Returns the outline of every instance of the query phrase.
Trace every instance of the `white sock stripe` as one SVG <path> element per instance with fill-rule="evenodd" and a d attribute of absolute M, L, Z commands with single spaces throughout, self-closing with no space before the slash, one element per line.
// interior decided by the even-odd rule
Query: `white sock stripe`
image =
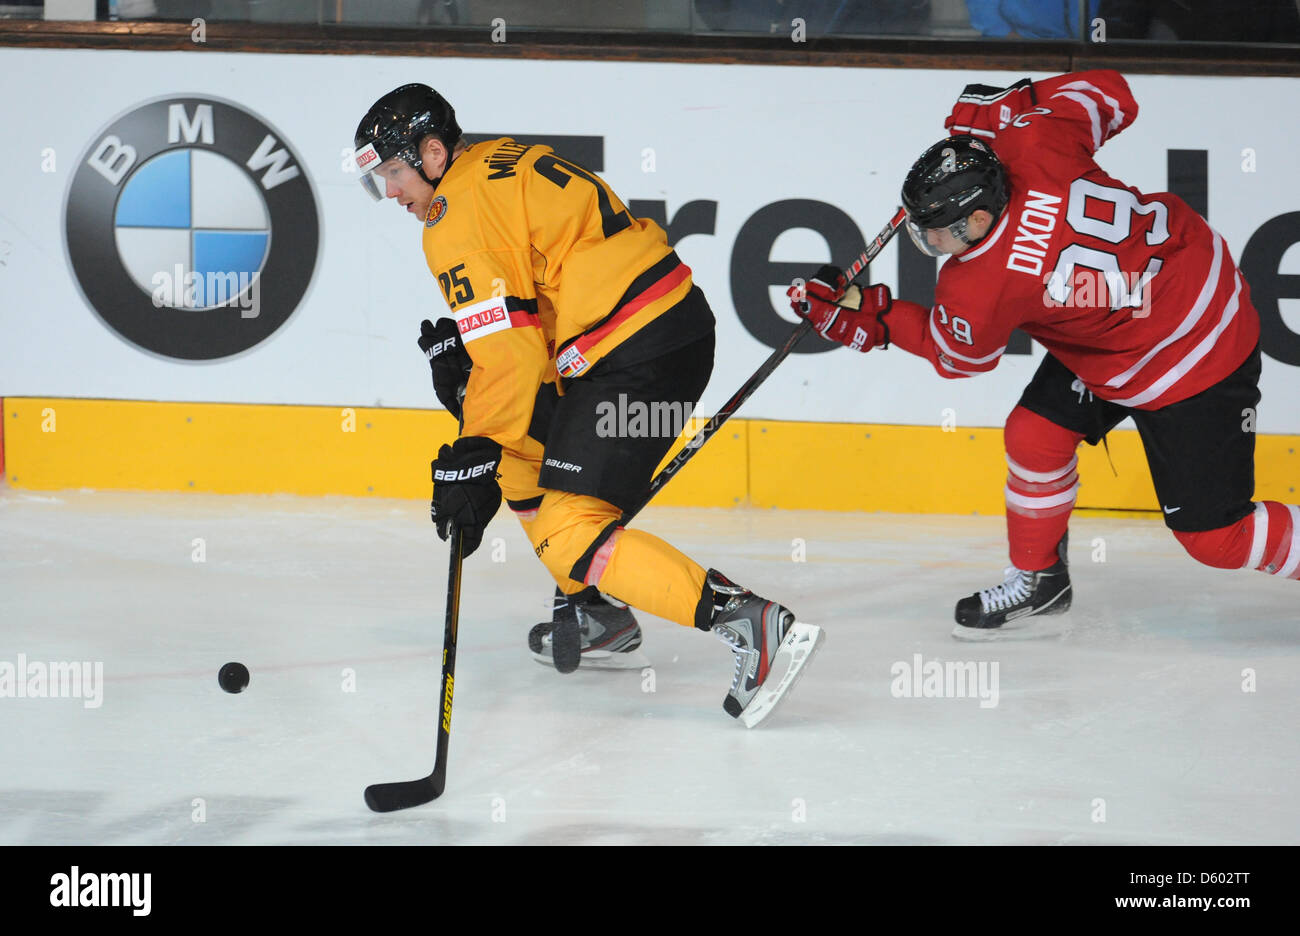
<path fill-rule="evenodd" d="M 1288 557 L 1281 569 L 1276 574 L 1282 578 L 1290 578 L 1300 567 L 1300 507 L 1293 505 L 1286 505 L 1291 521 L 1291 534 Z"/>
<path fill-rule="evenodd" d="M 1253 532 L 1250 553 L 1243 567 L 1247 569 L 1258 569 L 1263 561 L 1263 554 L 1266 542 L 1268 529 L 1268 511 L 1266 505 L 1262 502 L 1256 502 L 1253 518 Z"/>
<path fill-rule="evenodd" d="M 1068 518 L 1075 506 L 1072 502 L 1052 508 L 1036 509 L 1030 509 L 1009 505 L 1005 506 L 1007 516 L 1013 515 L 1030 519 L 1044 519 L 1064 516 Z"/>
<path fill-rule="evenodd" d="M 1077 453 L 1061 468 L 1045 472 L 1033 472 L 1016 463 L 1007 453 L 1006 458 L 1011 473 L 1021 480 L 1031 483 L 1047 483 L 1062 478 L 1077 467 Z"/>
<path fill-rule="evenodd" d="M 1007 485 L 1020 494 L 1030 496 L 1039 496 L 1059 492 L 1077 484 L 1079 476 L 1076 470 L 1065 477 L 1057 481 L 1042 483 L 1035 483 L 1029 482 L 1012 474 L 1008 473 Z"/>
<path fill-rule="evenodd" d="M 1071 503 L 1075 500 L 1078 486 L 1077 482 L 1067 490 L 1056 494 L 1044 496 L 1027 496 L 1014 491 L 1008 485 L 1004 489 L 1005 498 L 1008 505 L 1027 509 L 1046 509 Z"/>

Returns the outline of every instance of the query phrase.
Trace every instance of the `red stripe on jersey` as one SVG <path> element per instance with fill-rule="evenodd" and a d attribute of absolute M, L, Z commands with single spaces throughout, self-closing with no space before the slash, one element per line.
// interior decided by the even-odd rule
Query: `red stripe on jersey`
<path fill-rule="evenodd" d="M 691 269 L 685 263 L 679 263 L 673 269 L 625 304 L 601 326 L 581 336 L 566 346 L 556 360 L 561 377 L 571 377 L 581 373 L 587 366 L 586 353 L 643 308 L 673 291 L 691 276 Z"/>

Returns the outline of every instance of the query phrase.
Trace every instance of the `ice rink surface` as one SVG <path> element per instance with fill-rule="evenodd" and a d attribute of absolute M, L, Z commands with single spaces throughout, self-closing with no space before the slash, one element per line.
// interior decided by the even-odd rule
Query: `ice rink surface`
<path fill-rule="evenodd" d="M 748 731 L 722 712 L 733 656 L 711 635 L 641 616 L 652 671 L 558 673 L 533 661 L 524 640 L 530 625 L 549 617 L 550 581 L 505 509 L 465 568 L 447 793 L 433 804 L 399 813 L 372 815 L 362 803 L 366 784 L 422 777 L 433 767 L 447 556 L 421 502 L 87 492 L 34 493 L 0 489 L 0 661 L 102 661 L 102 706 L 89 709 L 81 698 L 0 698 L 0 844 L 110 843 L 654 843 L 1300 843 L 1300 583 L 1204 568 L 1188 558 L 1158 520 L 1075 517 L 1070 540 L 1075 602 L 1066 633 L 1047 640 L 966 644 L 949 636 L 955 599 L 1000 581 L 1006 558 L 1002 518 L 651 508 L 639 524 L 824 628 L 828 638 L 791 696 L 764 726 Z M 899 693 L 918 662 L 997 663 L 997 696 L 910 698 Z M 252 684 L 240 695 L 222 693 L 215 674 L 230 659 L 248 664 Z"/>

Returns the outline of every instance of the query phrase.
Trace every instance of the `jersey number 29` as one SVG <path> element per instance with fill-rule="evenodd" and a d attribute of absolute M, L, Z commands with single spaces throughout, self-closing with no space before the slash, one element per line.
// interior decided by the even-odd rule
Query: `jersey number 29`
<path fill-rule="evenodd" d="M 1071 184 L 1066 221 L 1076 233 L 1117 245 L 1124 244 L 1133 234 L 1133 215 L 1153 215 L 1152 225 L 1145 235 L 1146 246 L 1157 246 L 1169 239 L 1167 206 L 1157 200 L 1144 204 L 1128 189 L 1107 187 L 1079 177 Z M 1142 274 L 1128 275 L 1122 270 L 1118 254 L 1077 244 L 1070 244 L 1060 251 L 1056 266 L 1048 280 L 1047 291 L 1052 300 L 1068 305 L 1073 285 L 1074 267 L 1078 265 L 1099 271 L 1104 277 L 1109 291 L 1111 309 L 1143 308 L 1143 289 L 1163 266 L 1163 260 L 1151 256 Z M 1085 214 L 1089 199 L 1111 205 L 1114 219 L 1107 221 Z"/>

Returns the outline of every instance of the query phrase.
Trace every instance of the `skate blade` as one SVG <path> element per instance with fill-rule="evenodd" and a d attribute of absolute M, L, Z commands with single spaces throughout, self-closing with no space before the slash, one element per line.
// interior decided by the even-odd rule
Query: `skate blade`
<path fill-rule="evenodd" d="M 748 728 L 754 728 L 767 719 L 786 696 L 824 640 L 824 633 L 821 627 L 795 621 L 773 659 L 773 670 L 778 671 L 781 665 L 789 664 L 780 679 L 775 683 L 769 678 L 737 719 Z"/>
<path fill-rule="evenodd" d="M 1071 630 L 1070 613 L 1063 614 L 1030 616 L 1004 625 L 998 628 L 974 628 L 955 624 L 951 634 L 953 638 L 967 642 L 1025 641 L 1062 637 Z"/>
<path fill-rule="evenodd" d="M 639 670 L 652 666 L 648 657 L 638 649 L 626 652 L 590 651 L 581 655 L 579 669 L 606 670 Z M 554 669 L 551 656 L 530 652 L 534 659 L 541 664 Z"/>

